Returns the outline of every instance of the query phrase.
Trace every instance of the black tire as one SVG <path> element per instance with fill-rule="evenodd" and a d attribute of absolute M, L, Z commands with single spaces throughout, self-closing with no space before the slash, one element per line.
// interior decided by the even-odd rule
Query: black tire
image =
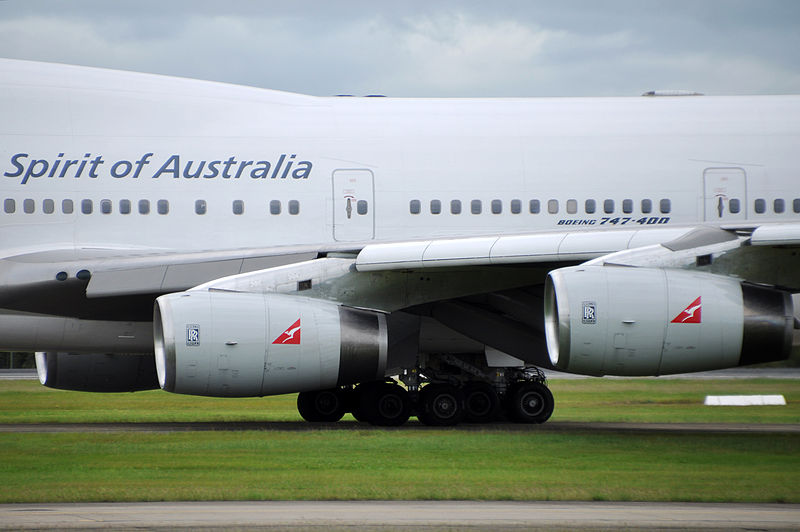
<path fill-rule="evenodd" d="M 309 422 L 335 422 L 340 420 L 343 416 L 345 412 L 344 399 L 340 390 L 336 389 L 331 389 L 299 393 L 297 400 L 297 407 L 299 412 L 304 419 Z"/>
<path fill-rule="evenodd" d="M 549 419 L 554 409 L 554 400 L 551 392 L 545 385 L 537 382 L 524 382 L 515 384 L 509 392 L 508 414 L 515 422 L 537 424 L 543 423 Z"/>
<path fill-rule="evenodd" d="M 359 384 L 350 392 L 347 411 L 348 410 L 356 420 L 356 421 L 364 423 L 368 421 L 366 414 L 363 410 L 362 405 L 362 397 L 368 394 L 369 388 L 377 383 L 373 383 Z"/>
<path fill-rule="evenodd" d="M 421 388 L 418 407 L 418 418 L 424 424 L 432 426 L 452 426 L 457 424 L 463 419 L 465 412 L 463 391 L 453 386 L 446 384 L 430 384 Z"/>
<path fill-rule="evenodd" d="M 486 423 L 494 421 L 497 417 L 499 408 L 499 398 L 493 387 L 489 384 L 484 382 L 470 382 L 463 388 L 465 409 L 465 414 L 464 421 L 471 423 Z"/>
<path fill-rule="evenodd" d="M 383 426 L 399 426 L 405 423 L 410 416 L 411 406 L 407 391 L 398 385 L 390 383 L 377 383 L 367 389 L 361 398 L 361 411 L 368 422 L 374 425 Z"/>

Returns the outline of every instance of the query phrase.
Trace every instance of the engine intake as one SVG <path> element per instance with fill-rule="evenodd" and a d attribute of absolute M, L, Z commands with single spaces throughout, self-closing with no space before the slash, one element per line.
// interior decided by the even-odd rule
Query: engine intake
<path fill-rule="evenodd" d="M 260 396 L 323 389 L 382 378 L 387 364 L 388 337 L 385 315 L 376 312 L 345 307 L 331 302 L 288 295 L 203 291 L 163 295 L 156 300 L 154 312 L 154 345 L 159 384 L 165 390 L 177 393 L 212 396 Z"/>
<path fill-rule="evenodd" d="M 549 274 L 545 287 L 545 330 L 549 355 L 554 366 L 561 370 L 590 375 L 615 375 L 636 376 L 669 374 L 717 369 L 786 359 L 790 355 L 794 319 L 791 295 L 783 291 L 742 283 L 735 279 L 713 274 L 676 270 L 603 266 L 581 266 L 555 270 Z"/>

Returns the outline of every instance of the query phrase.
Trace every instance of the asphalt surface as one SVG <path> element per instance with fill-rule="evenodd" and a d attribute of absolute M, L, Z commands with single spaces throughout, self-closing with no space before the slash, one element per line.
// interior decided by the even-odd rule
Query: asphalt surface
<path fill-rule="evenodd" d="M 344 530 L 453 530 L 474 529 L 483 530 L 522 529 L 570 530 L 796 530 L 800 524 L 800 505 L 756 504 L 544 502 L 428 501 L 360 501 L 348 502 L 326 501 L 305 501 L 287 502 L 254 502 L 35 504 L 0 505 L 0 529 L 107 529 L 128 530 L 223 529 Z"/>

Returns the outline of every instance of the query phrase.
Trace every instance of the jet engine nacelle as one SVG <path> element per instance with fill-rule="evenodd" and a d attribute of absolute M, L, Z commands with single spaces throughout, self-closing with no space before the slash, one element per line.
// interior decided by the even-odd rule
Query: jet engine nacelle
<path fill-rule="evenodd" d="M 142 355 L 107 354 L 75 354 L 63 352 L 37 352 L 35 357 L 38 376 L 41 383 L 47 387 L 66 390 L 94 392 L 129 392 L 153 389 L 158 389 L 155 364 L 152 356 Z"/>
<path fill-rule="evenodd" d="M 325 389 L 384 377 L 387 355 L 387 330 L 385 316 L 381 313 L 345 307 L 331 302 L 288 295 L 203 291 L 191 291 L 158 297 L 154 312 L 154 333 L 155 357 L 159 383 L 164 390 L 177 393 L 212 396 L 258 396 Z"/>
<path fill-rule="evenodd" d="M 547 345 L 551 361 L 559 370 L 590 375 L 617 375 L 636 376 L 669 374 L 717 369 L 787 359 L 790 353 L 794 320 L 791 296 L 786 292 L 742 283 L 734 278 L 690 271 L 606 266 L 580 266 L 555 270 L 548 275 L 545 288 L 545 325 Z"/>

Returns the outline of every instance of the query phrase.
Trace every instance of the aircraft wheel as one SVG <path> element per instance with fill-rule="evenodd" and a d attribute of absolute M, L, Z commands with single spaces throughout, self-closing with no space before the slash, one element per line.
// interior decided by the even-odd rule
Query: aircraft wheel
<path fill-rule="evenodd" d="M 482 382 L 469 382 L 463 389 L 465 400 L 465 421 L 473 423 L 485 423 L 490 422 L 496 419 L 499 407 L 499 400 L 497 394 L 494 389 L 490 384 Z"/>
<path fill-rule="evenodd" d="M 464 393 L 459 389 L 449 384 L 429 384 L 421 389 L 418 408 L 418 418 L 423 424 L 434 426 L 450 426 L 458 424 L 463 418 L 465 413 L 464 400 Z"/>
<path fill-rule="evenodd" d="M 362 407 L 362 397 L 368 394 L 369 388 L 374 385 L 374 383 L 358 384 L 349 395 L 349 405 L 347 409 L 358 422 L 369 422 Z"/>
<path fill-rule="evenodd" d="M 297 404 L 298 411 L 305 420 L 311 422 L 335 422 L 340 420 L 345 412 L 344 399 L 339 389 L 331 389 L 329 390 L 323 390 L 298 393 Z"/>
<path fill-rule="evenodd" d="M 543 423 L 551 416 L 554 408 L 554 401 L 551 391 L 544 385 L 537 382 L 525 382 L 514 385 L 509 394 L 509 403 L 508 408 L 510 416 L 513 420 L 523 423 L 532 423 L 536 424 Z"/>
<path fill-rule="evenodd" d="M 376 383 L 367 390 L 361 397 L 361 410 L 364 414 L 367 421 L 377 426 L 398 426 L 403 424 L 409 419 L 411 407 L 408 393 L 400 385 L 388 383 Z"/>

